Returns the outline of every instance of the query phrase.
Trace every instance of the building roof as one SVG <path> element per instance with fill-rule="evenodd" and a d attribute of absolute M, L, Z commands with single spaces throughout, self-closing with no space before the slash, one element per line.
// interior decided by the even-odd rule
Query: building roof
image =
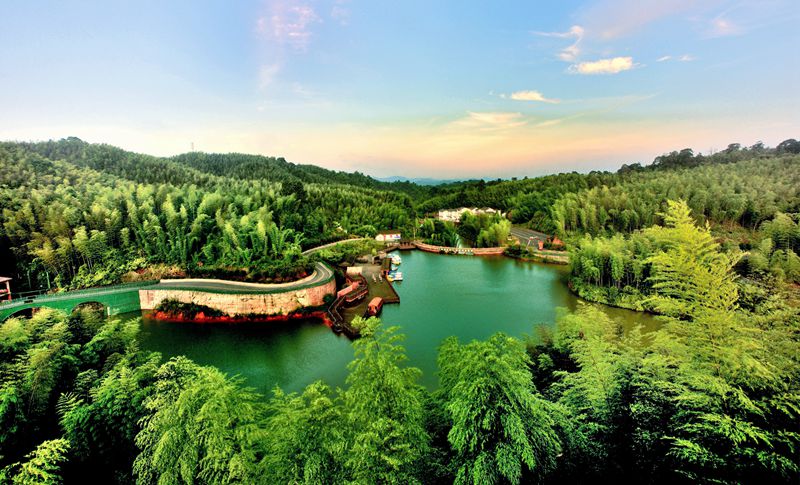
<path fill-rule="evenodd" d="M 8 277 L 0 276 L 0 283 L 2 283 L 7 282 L 12 280 L 12 278 Z"/>

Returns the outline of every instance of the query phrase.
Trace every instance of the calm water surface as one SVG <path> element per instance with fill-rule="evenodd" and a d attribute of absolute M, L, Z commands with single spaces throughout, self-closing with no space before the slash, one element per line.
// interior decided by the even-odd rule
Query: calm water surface
<path fill-rule="evenodd" d="M 384 307 L 382 319 L 386 325 L 398 325 L 406 336 L 405 344 L 410 364 L 423 370 L 422 383 L 431 388 L 437 386 L 436 365 L 437 346 L 448 336 L 455 335 L 462 341 L 486 338 L 498 331 L 520 337 L 534 333 L 534 327 L 541 324 L 553 326 L 557 307 L 576 308 L 578 300 L 563 283 L 567 267 L 521 262 L 502 257 L 444 256 L 417 251 L 401 252 L 404 281 L 395 284 L 403 303 Z M 319 378 L 334 386 L 343 385 L 353 353 L 348 339 L 336 335 L 321 323 L 312 321 L 281 324 L 203 324 L 161 322 L 143 319 L 141 338 L 143 348 L 160 352 L 166 357 L 184 355 L 203 365 L 212 365 L 231 375 L 242 375 L 248 385 L 265 394 L 277 385 L 287 391 L 298 391 Z M 605 311 L 628 328 L 637 323 L 648 329 L 655 328 L 656 322 L 652 316 L 624 310 L 604 307 Z"/>

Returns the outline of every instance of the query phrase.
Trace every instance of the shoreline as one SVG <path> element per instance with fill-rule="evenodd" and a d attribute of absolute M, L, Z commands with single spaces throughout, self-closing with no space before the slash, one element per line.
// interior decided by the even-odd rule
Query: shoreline
<path fill-rule="evenodd" d="M 623 302 L 619 303 L 602 300 L 595 298 L 588 294 L 583 294 L 578 290 L 569 278 L 566 283 L 565 283 L 570 292 L 577 297 L 588 302 L 595 304 L 599 304 L 607 306 L 636 312 L 649 314 L 655 316 L 663 315 L 643 307 L 639 308 L 632 305 L 627 305 Z M 591 286 L 593 288 L 603 289 L 603 287 Z M 648 297 L 642 295 L 642 301 Z"/>
<path fill-rule="evenodd" d="M 236 315 L 206 316 L 203 312 L 199 312 L 192 317 L 168 313 L 161 311 L 153 310 L 151 311 L 143 311 L 141 316 L 151 319 L 163 322 L 176 323 L 209 323 L 213 324 L 226 323 L 234 324 L 245 323 L 288 323 L 292 321 L 301 320 L 315 319 L 320 321 L 330 328 L 333 328 L 333 323 L 325 310 L 318 310 L 302 312 L 294 312 L 284 315 Z"/>

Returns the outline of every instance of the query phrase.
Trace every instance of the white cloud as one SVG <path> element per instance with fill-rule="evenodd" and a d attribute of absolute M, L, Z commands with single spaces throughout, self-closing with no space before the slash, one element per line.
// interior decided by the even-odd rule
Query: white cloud
<path fill-rule="evenodd" d="M 688 54 L 686 54 L 676 57 L 670 55 L 666 55 L 661 57 L 657 59 L 657 62 L 673 61 L 684 62 L 690 62 L 696 60 L 696 57 Z"/>
<path fill-rule="evenodd" d="M 604 74 L 614 74 L 632 69 L 634 65 L 632 57 L 613 57 L 615 58 L 602 59 L 595 61 L 577 63 L 569 67 L 569 72 L 587 75 Z"/>
<path fill-rule="evenodd" d="M 540 92 L 535 90 L 523 90 L 514 92 L 509 95 L 502 94 L 499 96 L 505 99 L 510 99 L 518 101 L 524 101 L 539 102 L 550 103 L 555 104 L 560 102 L 560 100 L 547 98 Z"/>
<path fill-rule="evenodd" d="M 547 37 L 562 38 L 566 39 L 573 38 L 576 40 L 571 45 L 561 50 L 558 55 L 560 59 L 566 62 L 573 62 L 580 54 L 580 44 L 584 36 L 584 28 L 578 25 L 574 25 L 567 32 L 536 32 L 537 35 Z"/>

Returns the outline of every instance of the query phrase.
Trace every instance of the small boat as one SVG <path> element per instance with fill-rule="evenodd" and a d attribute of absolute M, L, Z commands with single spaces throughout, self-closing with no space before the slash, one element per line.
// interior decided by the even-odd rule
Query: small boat
<path fill-rule="evenodd" d="M 389 275 L 393 281 L 402 281 L 403 279 L 403 277 L 402 272 L 394 272 Z"/>
<path fill-rule="evenodd" d="M 383 304 L 383 299 L 380 297 L 375 297 L 369 302 L 368 307 L 367 314 L 370 316 L 376 316 L 380 314 Z"/>
<path fill-rule="evenodd" d="M 393 255 L 391 258 L 393 264 L 396 265 L 400 265 L 402 262 L 402 260 L 400 256 L 398 255 Z"/>

